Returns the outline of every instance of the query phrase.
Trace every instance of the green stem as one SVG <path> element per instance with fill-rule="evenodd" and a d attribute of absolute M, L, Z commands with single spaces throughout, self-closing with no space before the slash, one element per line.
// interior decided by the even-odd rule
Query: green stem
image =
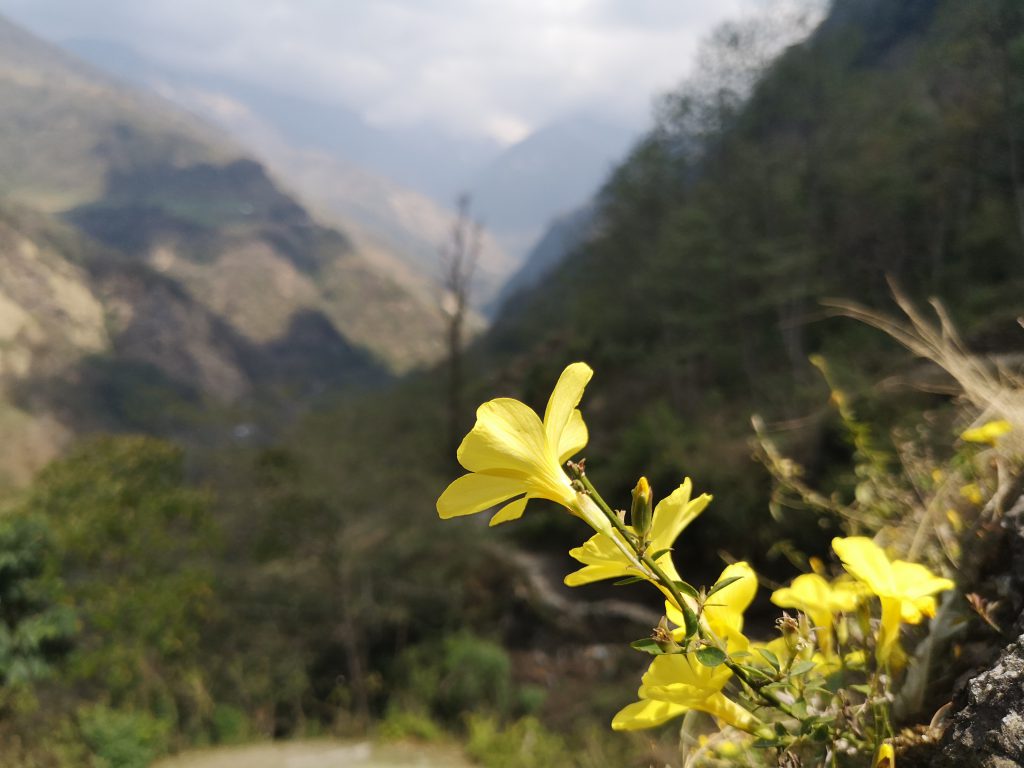
<path fill-rule="evenodd" d="M 641 552 L 639 539 L 632 531 L 628 530 L 619 517 L 601 496 L 579 465 L 569 461 L 567 465 L 573 478 L 579 482 L 606 516 L 614 527 L 632 547 L 640 560 L 666 589 L 682 611 L 687 609 L 684 596 L 660 566 L 645 552 Z M 799 719 L 789 706 L 770 691 L 765 691 L 751 680 L 750 675 L 742 668 L 727 658 L 724 663 L 746 686 L 771 705 L 790 716 Z M 717 647 L 725 653 L 720 641 L 697 620 L 697 632 L 702 642 Z"/>
<path fill-rule="evenodd" d="M 634 532 L 630 531 L 602 497 L 583 472 L 574 466 L 572 470 L 575 477 L 587 492 L 610 521 L 615 528 L 636 551 L 639 547 L 639 540 Z"/>

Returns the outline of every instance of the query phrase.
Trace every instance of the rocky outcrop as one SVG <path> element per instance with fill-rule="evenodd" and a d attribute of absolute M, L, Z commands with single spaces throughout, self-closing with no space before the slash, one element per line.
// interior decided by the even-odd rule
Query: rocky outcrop
<path fill-rule="evenodd" d="M 1010 768 L 1024 765 L 1024 638 L 1019 638 L 1005 649 L 994 666 L 970 680 L 955 702 L 956 709 L 943 735 L 934 765 L 946 767 Z"/>
<path fill-rule="evenodd" d="M 1001 520 L 992 530 L 982 555 L 966 575 L 968 584 L 977 583 L 1000 600 L 1003 626 L 1008 628 L 998 641 L 988 640 L 990 662 L 965 674 L 955 690 L 949 711 L 943 719 L 941 733 L 933 731 L 931 739 L 907 749 L 898 761 L 901 767 L 958 768 L 1012 768 L 1024 765 L 1024 500 L 1017 483 L 1006 483 L 994 501 L 994 507 L 1002 506 L 1001 499 L 1017 499 L 1015 503 L 1000 516 L 999 509 L 992 510 Z"/>

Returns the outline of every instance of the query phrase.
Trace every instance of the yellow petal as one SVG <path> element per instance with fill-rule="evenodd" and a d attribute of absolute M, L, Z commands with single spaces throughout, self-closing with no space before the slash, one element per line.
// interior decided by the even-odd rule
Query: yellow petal
<path fill-rule="evenodd" d="M 584 448 L 588 441 L 588 431 L 580 411 L 576 409 L 572 413 L 567 424 L 560 437 L 557 450 L 559 463 L 563 464 L 570 458 Z"/>
<path fill-rule="evenodd" d="M 997 442 L 998 438 L 1008 433 L 1012 430 L 1011 424 L 1005 420 L 994 420 L 974 428 L 968 429 L 961 434 L 962 439 L 969 442 L 982 443 L 993 445 Z"/>
<path fill-rule="evenodd" d="M 961 487 L 960 490 L 961 495 L 971 503 L 975 505 L 980 505 L 984 502 L 984 497 L 980 487 L 977 483 L 970 483 Z"/>
<path fill-rule="evenodd" d="M 585 565 L 585 567 L 566 576 L 564 582 L 569 586 L 577 586 L 602 579 L 619 578 L 636 574 L 636 570 L 630 570 L 631 563 L 627 560 L 624 554 L 607 535 L 598 533 L 591 537 L 583 546 L 571 549 L 569 555 Z"/>
<path fill-rule="evenodd" d="M 926 566 L 920 564 L 897 560 L 892 563 L 892 571 L 897 595 L 905 599 L 913 600 L 951 589 L 955 586 L 951 580 L 934 575 Z"/>
<path fill-rule="evenodd" d="M 685 713 L 688 708 L 684 706 L 660 701 L 641 700 L 633 703 L 620 710 L 614 717 L 612 723 L 613 730 L 620 731 L 638 730 L 659 726 L 671 719 Z"/>
<path fill-rule="evenodd" d="M 777 590 L 771 595 L 771 601 L 779 607 L 792 608 L 803 612 L 809 617 L 817 632 L 819 646 L 827 655 L 831 653 L 832 645 L 833 602 L 832 589 L 827 581 L 816 573 L 802 574 L 793 579 L 790 587 Z"/>
<path fill-rule="evenodd" d="M 571 587 L 575 587 L 602 580 L 622 578 L 627 575 L 640 575 L 639 573 L 631 574 L 624 573 L 618 566 L 596 565 L 591 565 L 580 569 L 569 574 L 564 577 L 564 585 Z"/>
<path fill-rule="evenodd" d="M 530 496 L 525 496 L 520 499 L 513 501 L 505 506 L 490 519 L 489 526 L 494 526 L 520 518 L 524 512 Z"/>
<path fill-rule="evenodd" d="M 526 491 L 523 481 L 518 479 L 477 474 L 467 474 L 457 479 L 450 484 L 437 501 L 436 506 L 439 516 L 444 519 L 481 512 Z"/>
<path fill-rule="evenodd" d="M 864 584 L 844 576 L 833 581 L 831 587 L 831 604 L 833 612 L 848 613 L 854 611 L 861 602 L 871 594 Z"/>
<path fill-rule="evenodd" d="M 888 558 L 880 547 L 867 537 L 852 537 L 840 538 L 833 538 L 832 545 L 847 571 L 864 583 L 877 595 L 893 595 L 894 585 L 891 564 Z"/>
<path fill-rule="evenodd" d="M 885 665 L 890 661 L 898 644 L 901 615 L 901 605 L 899 600 L 887 597 L 881 597 L 881 603 L 882 607 L 880 628 L 876 646 L 876 655 L 880 664 Z"/>
<path fill-rule="evenodd" d="M 711 694 L 722 689 L 732 675 L 727 666 L 707 667 L 688 654 L 670 654 L 656 657 L 642 678 L 641 697 L 670 701 L 686 704 L 705 698 Z"/>
<path fill-rule="evenodd" d="M 578 362 L 569 365 L 562 372 L 548 401 L 543 419 L 545 434 L 550 445 L 562 448 L 561 437 L 582 397 L 583 391 L 594 373 L 586 363 Z"/>
<path fill-rule="evenodd" d="M 953 532 L 958 535 L 964 530 L 965 525 L 962 516 L 954 509 L 951 508 L 946 510 L 946 517 L 953 529 Z"/>
<path fill-rule="evenodd" d="M 477 422 L 460 444 L 457 455 L 459 462 L 468 470 L 475 472 L 497 471 L 526 476 L 535 474 L 538 466 L 549 455 L 543 427 L 537 414 L 524 404 L 516 400 L 508 398 L 500 398 L 483 403 L 477 410 Z"/>
<path fill-rule="evenodd" d="M 743 614 L 753 600 L 758 586 L 756 574 L 747 562 L 739 562 L 726 566 L 716 583 L 732 578 L 739 579 L 711 596 L 704 610 L 704 615 L 712 629 L 720 636 L 728 631 L 741 632 L 743 625 Z"/>
<path fill-rule="evenodd" d="M 695 708 L 708 713 L 727 724 L 745 731 L 750 731 L 761 723 L 753 714 L 721 693 L 714 693 L 702 702 L 701 706 Z"/>
<path fill-rule="evenodd" d="M 881 745 L 876 756 L 873 764 L 873 768 L 895 768 L 895 758 L 894 749 L 891 743 L 886 742 Z"/>
<path fill-rule="evenodd" d="M 671 547 L 680 534 L 706 507 L 711 500 L 709 495 L 705 494 L 691 501 L 692 481 L 687 477 L 682 484 L 671 494 L 659 502 L 655 508 L 651 530 L 652 547 L 655 551 Z"/>

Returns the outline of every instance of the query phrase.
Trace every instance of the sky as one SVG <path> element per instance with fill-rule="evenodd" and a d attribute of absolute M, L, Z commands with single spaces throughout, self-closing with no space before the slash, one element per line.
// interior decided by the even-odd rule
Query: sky
<path fill-rule="evenodd" d="M 685 76 L 699 41 L 718 23 L 745 15 L 765 0 L 0 0 L 0 12 L 44 37 L 58 42 L 75 38 L 108 40 L 128 45 L 168 67 L 217 73 L 282 88 L 326 103 L 343 102 L 374 124 L 385 126 L 431 126 L 455 136 L 494 138 L 505 144 L 517 141 L 539 126 L 572 113 L 591 109 L 639 126 L 646 122 L 654 97 L 676 85 Z"/>

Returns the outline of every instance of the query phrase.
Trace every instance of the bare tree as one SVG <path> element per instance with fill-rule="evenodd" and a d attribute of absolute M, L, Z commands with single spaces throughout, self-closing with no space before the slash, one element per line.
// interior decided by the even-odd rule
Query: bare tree
<path fill-rule="evenodd" d="M 462 436 L 462 405 L 464 381 L 463 362 L 465 327 L 470 301 L 473 279 L 479 260 L 482 241 L 482 224 L 471 216 L 469 194 L 462 194 L 457 201 L 456 214 L 449 239 L 441 249 L 442 286 L 444 291 L 441 303 L 441 308 L 446 320 L 446 333 L 447 359 L 449 371 L 448 392 L 448 427 L 450 446 L 449 456 L 454 456 Z"/>

